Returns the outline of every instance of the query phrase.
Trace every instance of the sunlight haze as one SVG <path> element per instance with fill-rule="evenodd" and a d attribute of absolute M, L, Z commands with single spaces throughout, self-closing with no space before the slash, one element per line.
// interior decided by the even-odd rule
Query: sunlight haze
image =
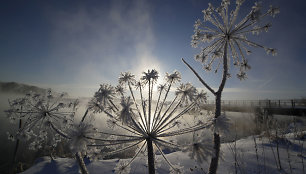
<path fill-rule="evenodd" d="M 217 87 L 220 82 L 220 76 L 204 71 L 200 64 L 193 59 L 194 55 L 199 52 L 199 48 L 192 48 L 190 44 L 195 20 L 204 18 L 201 11 L 207 7 L 208 1 L 202 0 L 178 1 L 147 1 L 136 0 L 130 1 L 12 1 L 4 1 L 0 8 L 0 20 L 2 25 L 0 35 L 1 39 L 0 68 L 0 82 L 15 82 L 34 85 L 45 88 L 51 88 L 61 92 L 64 91 L 75 97 L 92 96 L 102 82 L 116 85 L 119 73 L 129 71 L 137 75 L 149 69 L 157 69 L 162 77 L 167 72 L 179 71 L 182 75 L 182 82 L 190 82 L 199 88 L 203 87 L 188 68 L 182 63 L 181 58 L 185 58 L 211 86 Z M 225 99 L 284 99 L 305 97 L 306 89 L 305 73 L 304 69 L 306 62 L 304 55 L 305 46 L 304 42 L 306 38 L 305 33 L 306 27 L 304 5 L 304 1 L 267 0 L 264 4 L 272 4 L 280 8 L 280 13 L 272 22 L 272 27 L 268 33 L 263 32 L 256 39 L 264 45 L 277 49 L 277 56 L 267 55 L 263 49 L 254 49 L 252 54 L 247 57 L 252 68 L 248 73 L 248 79 L 241 81 L 236 78 L 237 68 L 231 67 L 230 71 L 233 77 L 228 80 L 223 97 Z M 243 4 L 243 6 L 252 6 L 254 1 Z"/>

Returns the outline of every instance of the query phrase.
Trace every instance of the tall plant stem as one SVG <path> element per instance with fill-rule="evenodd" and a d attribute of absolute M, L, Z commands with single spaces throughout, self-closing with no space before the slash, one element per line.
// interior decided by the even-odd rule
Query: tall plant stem
<path fill-rule="evenodd" d="M 17 138 L 14 151 L 13 155 L 12 164 L 11 172 L 14 173 L 15 165 L 17 158 L 17 153 L 19 146 L 20 142 L 21 141 Z M 18 130 L 19 132 L 22 128 L 22 119 L 19 119 L 19 123 Z M 22 112 L 23 108 L 22 105 L 20 109 Z"/>
<path fill-rule="evenodd" d="M 254 146 L 255 150 L 257 163 L 258 173 L 261 173 L 260 169 L 259 158 L 258 151 L 258 147 L 255 135 L 253 135 Z"/>
<path fill-rule="evenodd" d="M 144 128 L 145 129 L 147 129 L 146 120 L 146 113 L 144 103 L 142 92 L 142 88 L 140 85 L 139 90 L 141 98 L 141 104 L 143 113 L 143 117 L 142 116 L 140 112 L 141 112 L 140 110 L 138 113 L 139 115 Z M 144 117 L 144 119 L 142 118 Z"/>
<path fill-rule="evenodd" d="M 228 42 L 226 42 L 224 47 L 223 64 L 223 73 L 222 80 L 217 92 L 215 94 L 215 118 L 217 119 L 221 114 L 221 100 L 222 92 L 224 88 L 227 79 L 228 69 L 228 60 L 227 56 Z M 214 134 L 214 143 L 215 155 L 211 160 L 209 170 L 209 174 L 216 174 L 218 166 L 220 150 L 220 136 L 216 131 Z"/>
<path fill-rule="evenodd" d="M 166 117 L 165 117 L 167 113 L 170 109 L 178 97 L 178 95 L 176 95 L 176 96 L 171 103 L 167 109 L 164 113 L 160 120 L 159 121 L 156 125 L 155 129 L 152 130 L 155 131 L 162 126 L 165 122 L 166 121 L 170 118 L 172 114 L 170 114 Z M 178 106 L 181 102 L 181 99 L 178 103 Z"/>
<path fill-rule="evenodd" d="M 149 174 L 155 174 L 155 169 L 154 158 L 153 145 L 152 141 L 150 137 L 149 136 L 146 140 L 147 144 L 148 158 L 148 164 L 149 170 Z"/>
<path fill-rule="evenodd" d="M 17 158 L 17 153 L 19 146 L 20 142 L 21 141 L 17 138 L 15 146 L 13 155 L 12 164 L 11 173 L 14 173 L 15 165 Z M 17 130 L 21 130 L 22 126 L 22 119 L 19 119 L 19 129 Z"/>
<path fill-rule="evenodd" d="M 161 106 L 157 115 L 159 118 L 164 105 L 169 92 L 170 91 L 173 80 L 169 83 L 169 85 L 163 100 L 161 104 Z M 154 125 L 153 126 L 153 131 L 159 123 L 160 123 L 161 119 L 157 120 L 156 120 Z"/>
<path fill-rule="evenodd" d="M 85 119 L 88 113 L 89 109 L 90 108 L 87 108 L 81 120 L 81 123 L 84 122 Z"/>
<path fill-rule="evenodd" d="M 79 166 L 81 170 L 81 173 L 84 174 L 89 174 L 89 173 L 83 159 L 83 157 L 81 153 L 82 152 L 77 152 L 75 155 L 76 158 L 78 162 Z M 87 116 L 89 109 L 87 108 L 82 118 L 80 123 L 83 123 L 85 119 Z"/>
<path fill-rule="evenodd" d="M 161 95 L 162 91 L 162 89 L 159 93 L 158 99 L 156 104 L 154 113 L 153 117 L 152 126 L 152 131 L 155 125 L 156 120 L 157 122 L 158 117 L 156 117 L 156 113 L 158 108 Z"/>
<path fill-rule="evenodd" d="M 144 114 L 143 116 L 145 120 L 145 123 L 142 117 L 141 111 L 140 111 L 137 103 L 132 89 L 131 84 L 132 83 L 128 82 L 128 86 L 134 102 L 138 113 L 144 128 L 148 127 L 147 126 L 147 122 L 145 110 L 143 102 L 142 91 L 140 86 L 141 103 L 142 101 L 143 114 Z"/>
<path fill-rule="evenodd" d="M 217 91 L 214 91 L 199 75 L 183 58 L 182 60 L 186 65 L 195 75 L 202 84 L 215 96 L 215 118 L 218 118 L 221 114 L 221 101 L 222 93 L 226 83 L 228 72 L 228 57 L 227 55 L 228 43 L 229 45 L 228 41 L 225 41 L 223 59 L 223 73 L 221 82 Z M 212 157 L 210 164 L 209 170 L 209 174 L 216 174 L 218 166 L 219 155 L 220 151 L 220 136 L 216 131 L 214 134 L 214 145 L 215 153 L 214 157 Z"/>
<path fill-rule="evenodd" d="M 80 167 L 81 173 L 84 174 L 89 174 L 89 173 L 84 162 L 81 152 L 77 152 L 75 155 L 77 160 Z"/>
<path fill-rule="evenodd" d="M 149 114 L 148 121 L 148 132 L 152 131 L 150 130 L 151 128 L 150 129 L 151 125 L 150 127 L 151 121 L 151 104 L 152 100 L 151 96 L 152 98 L 151 93 L 151 89 L 152 91 L 151 86 L 151 81 L 149 78 L 149 93 L 148 91 L 149 99 L 149 105 L 148 116 Z"/>
<path fill-rule="evenodd" d="M 279 170 L 282 170 L 281 160 L 280 159 L 279 144 L 279 140 L 278 131 L 276 127 L 276 145 L 277 155 L 279 166 Z"/>
<path fill-rule="evenodd" d="M 14 151 L 13 158 L 13 163 L 15 163 L 17 158 L 17 153 L 20 142 L 20 141 L 21 140 L 17 139 Z M 19 119 L 19 129 L 17 130 L 20 130 L 22 126 L 22 119 Z"/>

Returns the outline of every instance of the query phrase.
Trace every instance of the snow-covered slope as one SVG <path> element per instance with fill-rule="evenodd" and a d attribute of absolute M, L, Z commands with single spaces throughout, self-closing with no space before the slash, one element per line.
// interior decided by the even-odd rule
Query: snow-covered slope
<path fill-rule="evenodd" d="M 302 145 L 304 141 L 292 139 L 289 133 L 286 139 L 282 139 L 278 140 L 280 163 L 283 170 L 279 170 L 278 154 L 275 141 L 270 142 L 270 140 L 266 138 L 262 138 L 258 137 L 255 139 L 257 147 L 255 149 L 255 142 L 253 136 L 236 141 L 236 153 L 234 153 L 235 149 L 235 143 L 224 143 L 221 147 L 223 158 L 220 162 L 218 173 L 222 174 L 233 173 L 245 173 L 251 174 L 264 173 L 271 174 L 286 173 L 303 174 L 303 165 L 302 160 L 306 161 L 305 150 Z M 48 156 L 37 160 L 36 164 L 21 174 L 72 174 L 79 173 L 78 165 L 74 159 L 62 158 L 58 158 L 52 161 Z M 188 154 L 180 151 L 178 152 L 174 152 L 166 155 L 170 162 L 175 165 L 179 164 L 184 167 L 184 173 L 203 173 L 202 170 L 206 171 L 208 167 L 208 163 L 200 164 L 189 158 Z M 101 160 L 93 162 L 86 161 L 88 169 L 91 174 L 110 173 L 114 173 L 114 169 L 116 165 L 120 160 L 118 159 L 114 159 L 110 160 Z M 141 174 L 147 173 L 146 161 L 145 157 L 139 157 L 132 163 L 130 173 Z M 156 155 L 157 161 L 156 167 L 157 167 L 156 173 L 164 174 L 169 173 L 169 167 L 163 159 L 161 155 Z M 235 155 L 236 157 L 236 168 L 235 165 Z M 125 159 L 122 161 L 127 161 L 130 159 Z M 257 156 L 256 153 L 256 149 L 257 149 Z"/>

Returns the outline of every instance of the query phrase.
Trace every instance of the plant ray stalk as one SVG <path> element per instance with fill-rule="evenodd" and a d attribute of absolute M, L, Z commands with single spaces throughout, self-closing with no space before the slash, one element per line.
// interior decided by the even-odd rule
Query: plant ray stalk
<path fill-rule="evenodd" d="M 162 110 L 164 105 L 169 92 L 173 81 L 171 81 L 169 85 L 163 100 L 161 106 L 161 108 L 159 110 L 158 116 L 160 116 Z M 154 126 L 153 124 L 153 129 L 154 131 L 156 124 L 157 124 L 157 120 L 155 123 L 156 123 Z"/>

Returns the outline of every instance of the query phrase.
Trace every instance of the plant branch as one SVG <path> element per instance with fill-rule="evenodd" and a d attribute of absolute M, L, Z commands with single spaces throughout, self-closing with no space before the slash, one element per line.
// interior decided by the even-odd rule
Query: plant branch
<path fill-rule="evenodd" d="M 193 68 L 182 58 L 183 63 L 187 65 L 187 66 L 195 75 L 199 80 L 211 93 L 215 95 L 217 93 L 205 82 Z"/>

